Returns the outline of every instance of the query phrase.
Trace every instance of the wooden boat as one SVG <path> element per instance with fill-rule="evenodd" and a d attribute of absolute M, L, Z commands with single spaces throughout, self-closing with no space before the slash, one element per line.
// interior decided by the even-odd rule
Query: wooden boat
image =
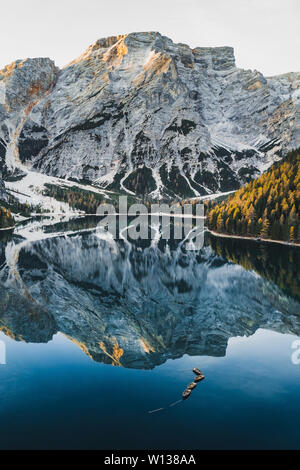
<path fill-rule="evenodd" d="M 197 386 L 197 383 L 193 382 L 191 382 L 187 387 L 187 389 L 192 390 Z"/>
<path fill-rule="evenodd" d="M 190 395 L 191 394 L 191 390 L 190 389 L 186 389 L 186 391 L 185 389 L 182 395 L 183 400 L 187 399 Z"/>
<path fill-rule="evenodd" d="M 202 381 L 205 377 L 202 373 L 201 375 L 197 375 L 194 380 L 194 382 L 198 383 L 198 382 Z"/>

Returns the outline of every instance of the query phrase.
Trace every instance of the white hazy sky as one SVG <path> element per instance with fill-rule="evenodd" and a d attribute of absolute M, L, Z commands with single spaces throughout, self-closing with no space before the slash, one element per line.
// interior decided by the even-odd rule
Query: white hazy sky
<path fill-rule="evenodd" d="M 78 56 L 92 43 L 102 37 L 137 31 L 158 31 L 170 37 L 173 41 L 186 43 L 192 47 L 229 45 L 235 48 L 237 66 L 248 69 L 256 69 L 268 76 L 291 71 L 300 71 L 300 0 L 73 0 L 8 0 L 1 3 L 0 52 L 0 68 L 18 58 L 35 57 L 50 57 L 61 67 Z"/>

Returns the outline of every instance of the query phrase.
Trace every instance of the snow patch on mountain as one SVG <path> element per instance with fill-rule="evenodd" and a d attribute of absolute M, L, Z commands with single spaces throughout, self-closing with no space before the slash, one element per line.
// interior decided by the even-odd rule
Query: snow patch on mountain
<path fill-rule="evenodd" d="M 292 73 L 266 79 L 260 72 L 236 68 L 233 48 L 225 47 L 192 49 L 184 44 L 176 44 L 170 39 L 156 32 L 145 32 L 99 39 L 81 56 L 59 71 L 49 59 L 29 59 L 17 62 L 0 71 L 0 157 L 10 172 L 18 168 L 24 171 L 28 169 L 55 177 L 93 183 L 108 190 L 125 191 L 129 194 L 150 195 L 154 198 L 194 197 L 219 192 L 232 191 L 264 171 L 290 149 L 300 146 L 300 73 Z"/>

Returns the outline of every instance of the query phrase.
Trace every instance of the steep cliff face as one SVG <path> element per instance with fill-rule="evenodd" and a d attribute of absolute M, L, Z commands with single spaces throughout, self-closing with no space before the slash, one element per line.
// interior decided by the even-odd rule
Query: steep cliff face
<path fill-rule="evenodd" d="M 50 59 L 38 58 L 36 59 L 28 59 L 23 61 L 19 60 L 7 66 L 0 71 L 0 159 L 5 170 L 11 171 L 22 166 L 19 156 L 19 140 L 24 124 L 27 120 L 32 109 L 39 101 L 43 97 L 48 94 L 55 82 L 58 70 Z M 41 148 L 41 143 L 43 139 L 42 133 L 39 140 L 39 151 Z M 33 156 L 35 148 L 31 147 L 31 153 Z M 36 126 L 32 129 L 36 131 Z"/>
<path fill-rule="evenodd" d="M 10 124 L 18 133 L 12 132 L 8 125 L 2 131 L 2 139 L 14 149 L 6 152 L 6 161 L 29 165 L 38 171 L 55 176 L 91 181 L 108 188 L 121 189 L 139 194 L 145 192 L 155 197 L 168 196 L 196 196 L 213 192 L 237 189 L 241 184 L 265 170 L 289 148 L 300 146 L 300 120 L 299 116 L 300 74 L 292 74 L 266 79 L 257 71 L 244 70 L 236 68 L 233 49 L 229 47 L 192 49 L 183 44 L 175 44 L 169 39 L 156 32 L 131 34 L 98 40 L 81 56 L 58 73 L 52 62 L 46 59 L 35 59 L 15 66 L 12 80 L 26 68 L 34 68 L 35 74 L 24 75 L 25 89 L 21 80 L 16 81 L 22 88 L 17 117 L 5 105 Z M 28 101 L 28 89 L 38 82 L 43 86 L 34 87 L 34 97 Z M 4 114 L 3 92 L 0 90 L 0 118 Z M 6 84 L 12 96 L 4 102 L 13 101 L 15 93 L 11 84 Z"/>

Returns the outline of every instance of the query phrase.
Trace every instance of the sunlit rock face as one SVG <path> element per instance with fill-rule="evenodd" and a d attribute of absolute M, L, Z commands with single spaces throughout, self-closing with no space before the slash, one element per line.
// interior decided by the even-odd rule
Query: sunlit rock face
<path fill-rule="evenodd" d="M 267 328 L 282 332 L 300 334 L 299 303 L 286 295 L 273 283 L 219 256 L 208 246 L 197 252 L 188 252 L 183 249 L 156 245 L 140 247 L 129 243 L 109 241 L 93 234 L 54 238 L 32 243 L 21 249 L 18 256 L 18 276 L 7 276 L 7 268 L 2 268 L 1 281 L 5 287 L 0 294 L 0 323 L 17 339 L 34 342 L 48 341 L 55 332 L 60 331 L 71 339 L 89 356 L 96 361 L 132 368 L 152 368 L 170 358 L 177 358 L 185 354 L 219 356 L 225 355 L 229 337 L 251 335 L 259 328 Z M 5 251 L 16 257 L 11 241 Z"/>
<path fill-rule="evenodd" d="M 38 58 L 34 59 L 18 60 L 0 70 L 0 160 L 7 171 L 11 171 L 21 166 L 19 155 L 19 149 L 22 140 L 20 137 L 24 125 L 33 107 L 44 97 L 49 93 L 55 82 L 58 70 L 50 59 L 44 58 Z M 41 142 L 44 137 L 44 132 L 40 129 L 38 149 L 32 144 L 30 147 L 30 154 L 34 155 L 36 151 L 41 149 Z M 38 127 L 34 126 L 36 133 Z"/>
<path fill-rule="evenodd" d="M 257 71 L 243 70 L 236 67 L 233 49 L 228 47 L 192 49 L 184 44 L 175 44 L 168 38 L 156 32 L 148 32 L 112 37 L 98 40 L 84 54 L 60 71 L 57 78 L 54 65 L 45 59 L 33 59 L 40 62 L 26 62 L 23 67 L 15 66 L 18 74 L 27 67 L 34 68 L 37 80 L 41 80 L 45 93 L 38 103 L 31 102 L 32 110 L 28 108 L 26 91 L 21 90 L 22 102 L 28 115 L 22 124 L 17 140 L 17 150 L 20 160 L 40 171 L 52 175 L 96 182 L 102 186 L 130 191 L 139 194 L 145 191 L 155 197 L 193 196 L 213 192 L 234 190 L 246 181 L 263 171 L 290 148 L 300 146 L 299 121 L 300 74 L 295 73 L 267 79 Z M 24 82 L 17 81 L 17 85 L 26 88 L 29 75 Z M 0 89 L 0 104 L 4 94 Z"/>

